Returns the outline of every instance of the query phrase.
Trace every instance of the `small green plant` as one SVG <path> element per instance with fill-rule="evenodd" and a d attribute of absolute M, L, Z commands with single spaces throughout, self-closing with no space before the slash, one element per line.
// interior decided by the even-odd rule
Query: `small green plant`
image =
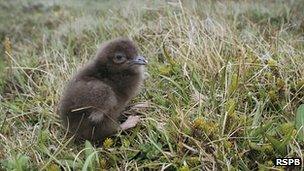
<path fill-rule="evenodd" d="M 15 171 L 23 171 L 30 170 L 31 166 L 30 165 L 30 161 L 29 163 L 30 158 L 27 156 L 23 154 L 19 153 L 15 156 L 13 156 L 13 158 L 8 159 L 4 160 L 1 162 L 6 169 L 8 170 Z"/>
<path fill-rule="evenodd" d="M 100 167 L 99 160 L 98 151 L 93 147 L 89 141 L 86 141 L 85 144 L 85 150 L 84 148 L 85 154 L 85 159 L 84 163 L 82 167 L 82 171 L 93 171 L 97 169 L 98 167 L 99 165 Z"/>

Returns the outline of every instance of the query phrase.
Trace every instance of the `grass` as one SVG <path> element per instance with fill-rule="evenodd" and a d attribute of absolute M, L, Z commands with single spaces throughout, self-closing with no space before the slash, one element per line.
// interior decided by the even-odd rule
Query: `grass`
<path fill-rule="evenodd" d="M 294 1 L 141 1 L 70 1 L 45 0 L 40 2 L 32 0 L 0 1 L 0 39 L 2 43 L 0 47 L 0 89 L 0 168 L 7 170 L 94 170 L 98 169 L 105 170 L 197 170 L 282 170 L 287 168 L 275 167 L 273 161 L 275 157 L 302 157 L 304 150 L 303 132 L 299 130 L 303 125 L 303 108 L 298 107 L 304 103 L 304 21 L 304 4 L 302 0 Z M 147 77 L 144 88 L 132 103 L 137 105 L 129 112 L 141 114 L 143 122 L 131 131 L 108 138 L 99 148 L 93 147 L 90 143 L 76 144 L 66 134 L 60 123 L 56 110 L 61 93 L 68 79 L 93 56 L 100 43 L 119 36 L 129 36 L 139 45 L 140 52 L 148 58 Z"/>

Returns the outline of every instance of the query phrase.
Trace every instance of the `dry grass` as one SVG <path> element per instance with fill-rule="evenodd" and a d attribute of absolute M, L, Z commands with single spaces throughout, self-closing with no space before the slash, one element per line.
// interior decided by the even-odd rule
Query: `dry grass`
<path fill-rule="evenodd" d="M 166 2 L 160 1 L 145 2 L 139 1 L 108 2 L 82 1 L 13 1 L 0 2 L 0 39 L 3 43 L 0 52 L 1 56 L 0 67 L 1 74 L 0 117 L 0 166 L 7 170 L 58 170 L 62 168 L 66 170 L 93 170 L 98 169 L 126 170 L 163 169 L 180 170 L 222 170 L 282 169 L 273 165 L 274 157 L 303 157 L 303 141 L 297 138 L 297 130 L 294 124 L 296 110 L 304 101 L 304 21 L 304 1 L 231 1 L 170 1 Z M 108 139 L 98 148 L 92 147 L 89 143 L 77 145 L 66 136 L 56 112 L 59 96 L 66 82 L 76 70 L 92 57 L 100 43 L 118 36 L 128 36 L 138 43 L 141 53 L 149 58 L 148 75 L 143 92 L 132 102 L 141 104 L 131 111 L 142 114 L 143 122 L 130 132 L 121 134 Z"/>

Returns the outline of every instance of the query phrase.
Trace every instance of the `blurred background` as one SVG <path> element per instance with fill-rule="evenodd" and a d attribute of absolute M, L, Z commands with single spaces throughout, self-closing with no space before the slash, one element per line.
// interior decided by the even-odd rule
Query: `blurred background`
<path fill-rule="evenodd" d="M 275 167 L 273 161 L 275 157 L 303 157 L 304 134 L 303 130 L 304 120 L 304 81 L 304 0 L 211 1 L 187 0 L 147 1 L 132 0 L 118 1 L 42 0 L 0 0 L 0 168 L 7 170 L 98 170 L 145 170 L 149 169 L 162 170 L 231 170 L 284 169 L 284 167 Z M 136 105 L 126 112 L 139 113 L 143 119 L 142 123 L 130 132 L 108 138 L 98 147 L 93 147 L 90 143 L 76 144 L 68 137 L 62 127 L 56 111 L 60 95 L 68 79 L 89 60 L 93 58 L 97 49 L 102 42 L 120 36 L 128 36 L 137 43 L 141 53 L 148 58 L 147 77 L 143 91 L 131 102 Z"/>

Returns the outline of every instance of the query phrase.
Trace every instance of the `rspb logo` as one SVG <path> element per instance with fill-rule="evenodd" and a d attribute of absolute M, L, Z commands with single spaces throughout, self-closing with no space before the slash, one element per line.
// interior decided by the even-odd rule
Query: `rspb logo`
<path fill-rule="evenodd" d="M 302 162 L 300 158 L 276 158 L 275 161 L 275 165 L 278 166 L 301 166 L 302 164 Z"/>

